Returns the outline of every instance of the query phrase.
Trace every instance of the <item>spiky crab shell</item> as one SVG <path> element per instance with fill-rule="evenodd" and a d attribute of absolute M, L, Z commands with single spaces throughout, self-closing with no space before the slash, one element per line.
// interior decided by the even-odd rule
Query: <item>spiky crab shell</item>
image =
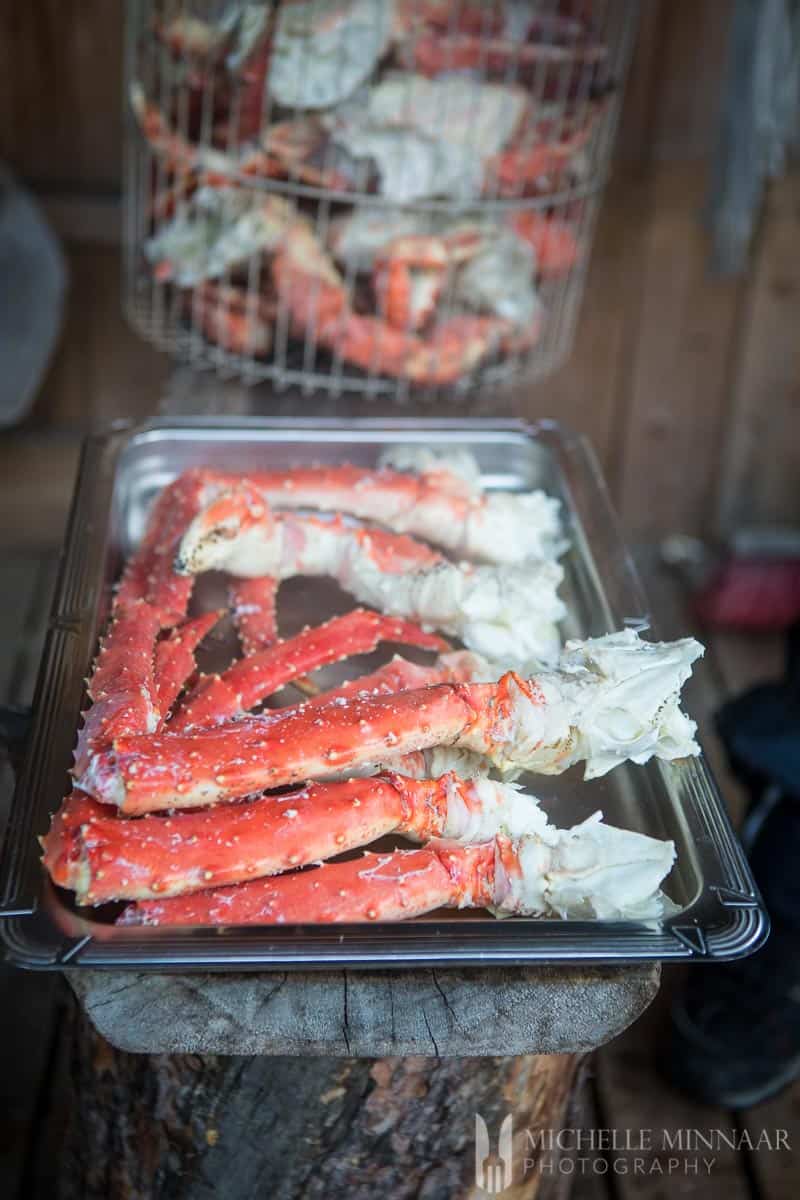
<path fill-rule="evenodd" d="M 442 650 L 448 647 L 442 639 L 401 618 L 389 617 L 364 609 L 356 609 L 319 626 L 306 629 L 294 637 L 237 661 L 223 674 L 202 679 L 170 723 L 170 732 L 183 732 L 190 728 L 219 724 L 254 707 L 286 684 L 314 670 L 356 654 L 369 653 L 383 641 L 411 644 L 428 650 Z"/>

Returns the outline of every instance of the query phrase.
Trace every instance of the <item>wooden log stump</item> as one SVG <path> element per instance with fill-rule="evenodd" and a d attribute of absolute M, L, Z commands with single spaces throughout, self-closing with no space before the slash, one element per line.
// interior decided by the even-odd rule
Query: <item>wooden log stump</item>
<path fill-rule="evenodd" d="M 170 974 L 73 970 L 65 974 L 98 1031 L 120 1049 L 144 1053 L 315 1055 L 376 1058 L 391 1055 L 507 1055 L 588 1052 L 618 1034 L 642 1013 L 658 991 L 660 968 L 645 963 L 637 967 L 568 967 L 441 969 L 398 971 L 322 971 L 222 974 Z"/>
<path fill-rule="evenodd" d="M 658 989 L 658 967 L 633 968 L 557 968 L 387 973 L 176 975 L 74 971 L 66 973 L 80 1004 L 69 1002 L 60 1027 L 57 1109 L 62 1123 L 50 1121 L 50 1142 L 39 1147 L 35 1196 L 56 1200 L 230 1200 L 387 1197 L 453 1200 L 483 1196 L 476 1174 L 476 1114 L 486 1123 L 493 1160 L 497 1159 L 499 1128 L 509 1113 L 513 1122 L 512 1184 L 502 1195 L 512 1200 L 550 1197 L 559 1177 L 540 1173 L 529 1137 L 564 1125 L 580 1062 L 589 1049 L 618 1032 L 644 1009 Z"/>
<path fill-rule="evenodd" d="M 81 1011 L 75 1010 L 65 1030 L 69 1083 L 63 1101 L 67 1119 L 61 1147 L 51 1161 L 58 1164 L 57 1178 L 40 1191 L 55 1200 L 241 1200 L 258 1197 L 287 1200 L 299 1197 L 358 1200 L 384 1195 L 394 1200 L 414 1197 L 443 1200 L 483 1195 L 476 1182 L 475 1114 L 484 1118 L 495 1152 L 500 1123 L 511 1111 L 515 1128 L 511 1200 L 532 1200 L 552 1184 L 531 1164 L 526 1132 L 561 1127 L 575 1078 L 580 1055 L 524 1055 L 513 1057 L 407 1057 L 359 1058 L 204 1055 L 140 1055 L 118 1051 L 102 1038 Z"/>

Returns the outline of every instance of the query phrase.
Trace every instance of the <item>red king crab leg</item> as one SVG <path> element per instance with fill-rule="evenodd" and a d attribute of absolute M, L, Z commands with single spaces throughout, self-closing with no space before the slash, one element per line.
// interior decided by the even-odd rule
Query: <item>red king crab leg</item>
<path fill-rule="evenodd" d="M 315 466 L 268 472 L 251 472 L 246 477 L 209 472 L 208 481 L 228 490 L 242 484 L 252 487 L 275 509 L 315 509 L 343 513 L 380 524 L 393 531 L 423 538 L 460 557 L 498 563 L 515 563 L 530 558 L 555 558 L 562 540 L 558 501 L 537 490 L 526 493 L 485 493 L 448 469 L 445 463 L 413 472 L 348 466 Z"/>
<path fill-rule="evenodd" d="M 273 303 L 262 295 L 249 295 L 241 288 L 223 285 L 207 280 L 197 286 L 187 307 L 209 341 L 234 354 L 266 357 L 271 349 L 276 310 Z"/>
<path fill-rule="evenodd" d="M 126 567 L 115 600 L 115 608 L 119 610 L 138 600 L 144 600 L 162 612 L 162 623 L 165 627 L 176 624 L 184 618 L 192 589 L 192 581 L 174 571 L 174 558 L 186 529 L 202 507 L 205 495 L 203 471 L 191 470 L 184 473 L 162 490 L 153 508 L 142 543 Z"/>
<path fill-rule="evenodd" d="M 270 647 L 279 640 L 276 605 L 279 581 L 268 575 L 259 578 L 238 581 L 229 588 L 230 603 L 243 652 L 247 657 Z M 300 677 L 292 681 L 296 688 L 310 695 L 316 695 L 320 689 L 306 677 Z"/>
<path fill-rule="evenodd" d="M 304 336 L 307 329 L 322 328 L 345 317 L 350 307 L 343 280 L 331 258 L 320 244 L 307 221 L 299 218 L 289 227 L 273 261 L 272 273 L 280 304 L 289 312 L 297 335 Z"/>
<path fill-rule="evenodd" d="M 306 707 L 312 705 L 320 707 L 335 701 L 356 697 L 387 695 L 446 682 L 474 682 L 485 672 L 488 664 L 468 652 L 453 652 L 441 656 L 434 665 L 427 666 L 414 663 L 395 655 L 392 660 L 368 674 L 346 682 L 334 689 L 324 692 L 305 702 Z"/>
<path fill-rule="evenodd" d="M 156 640 L 161 629 L 183 619 L 194 582 L 173 572 L 175 550 L 186 525 L 198 511 L 201 498 L 200 475 L 188 471 L 163 491 L 154 508 L 140 548 L 130 560 L 114 602 L 112 624 L 102 643 L 87 687 L 92 704 L 85 713 L 76 748 L 74 774 L 83 774 L 93 752 L 106 746 L 120 733 L 141 733 L 155 729 L 164 715 L 167 694 L 183 683 L 178 674 L 185 665 L 187 675 L 193 668 L 193 647 L 187 643 L 181 654 L 177 643 L 161 651 L 156 662 Z M 203 637 L 205 621 L 200 617 L 195 645 Z"/>
<path fill-rule="evenodd" d="M 503 348 L 514 327 L 510 322 L 494 316 L 471 316 L 458 314 L 436 323 L 426 336 L 398 330 L 381 318 L 358 314 L 347 309 L 337 317 L 320 324 L 318 328 L 318 340 L 335 354 L 363 370 L 402 379 L 421 386 L 446 386 L 456 382 L 481 363 L 486 357 Z"/>
<path fill-rule="evenodd" d="M 560 642 L 557 625 L 567 611 L 556 593 L 564 574 L 558 563 L 546 560 L 500 567 L 450 563 L 421 543 L 405 535 L 348 526 L 339 520 L 326 520 L 288 512 L 272 512 L 257 489 L 245 484 L 218 495 L 192 522 L 184 536 L 176 560 L 176 569 L 190 575 L 216 568 L 245 578 L 268 575 L 281 580 L 298 574 L 332 576 L 361 603 L 458 637 L 472 650 L 519 668 L 555 658 Z"/>
<path fill-rule="evenodd" d="M 148 732 L 156 729 L 160 718 L 153 662 L 154 648 L 162 623 L 162 612 L 141 599 L 118 611 L 106 638 L 102 642 L 88 686 L 91 705 L 84 715 L 84 723 L 79 733 L 75 757 L 75 770 L 79 775 L 86 769 L 91 754 L 99 748 L 109 745 L 116 736 L 124 732 Z"/>
<path fill-rule="evenodd" d="M 393 772 L 371 778 L 308 785 L 300 791 L 205 810 L 128 820 L 110 816 L 108 808 L 82 801 L 75 814 L 57 824 L 43 841 L 45 860 L 55 883 L 76 891 L 79 904 L 99 904 L 111 900 L 172 896 L 280 873 L 341 854 L 394 832 L 421 841 L 440 836 L 477 841 L 501 832 L 517 835 L 546 830 L 547 820 L 537 801 L 510 787 L 483 779 L 465 781 L 450 772 L 434 780 L 414 780 Z"/>
<path fill-rule="evenodd" d="M 208 186 L 225 187 L 252 178 L 288 178 L 314 186 L 346 190 L 351 182 L 346 174 L 323 163 L 327 141 L 325 128 L 317 117 L 302 115 L 261 128 L 263 120 L 259 95 L 262 82 L 254 78 L 252 87 L 247 89 L 258 106 L 257 112 L 245 111 L 246 93 L 239 100 L 238 142 L 241 149 L 232 153 L 194 143 L 180 133 L 153 101 L 147 99 L 140 83 L 134 82 L 130 89 L 130 102 L 143 136 L 155 152 L 162 157 L 167 170 L 184 182 L 193 177 Z M 232 126 L 229 118 L 215 124 L 214 136 L 227 144 Z M 242 146 L 243 140 L 259 135 L 260 145 Z M 163 207 L 158 197 L 157 207 Z"/>
<path fill-rule="evenodd" d="M 579 251 L 578 243 L 572 230 L 568 224 L 553 217 L 549 217 L 536 210 L 531 209 L 517 212 L 509 216 L 508 223 L 517 235 L 534 249 L 538 273 L 547 278 L 554 278 L 569 271 L 577 262 Z"/>
<path fill-rule="evenodd" d="M 194 582 L 173 572 L 175 550 L 186 525 L 198 511 L 201 497 L 201 475 L 189 471 L 163 490 L 152 512 L 142 544 L 128 564 L 115 600 L 111 627 L 102 642 L 87 688 L 92 703 L 83 715 L 84 722 L 78 736 L 73 775 L 83 775 L 94 752 L 109 745 L 121 733 L 140 733 L 156 729 L 194 666 L 193 651 L 218 618 L 218 614 L 208 614 L 186 623 L 160 643 L 156 643 L 160 630 L 183 619 Z M 54 820 L 64 828 L 95 807 L 92 800 L 76 789 L 63 803 Z"/>
<path fill-rule="evenodd" d="M 279 582 L 269 575 L 256 578 L 236 580 L 229 589 L 231 609 L 244 654 L 251 655 L 270 646 L 278 640 L 276 612 L 276 599 Z"/>
<path fill-rule="evenodd" d="M 209 730 L 118 739 L 112 752 L 96 754 L 78 785 L 85 791 L 129 815 L 206 805 L 304 781 L 333 772 L 351 773 L 354 769 L 429 746 L 453 743 L 475 720 L 469 697 L 460 693 L 471 685 L 442 685 L 392 696 L 361 699 L 315 708 L 302 705 L 257 717 L 247 717 Z"/>
<path fill-rule="evenodd" d="M 156 704 L 162 720 L 168 714 L 188 679 L 195 671 L 194 651 L 222 616 L 222 610 L 204 613 L 175 627 L 166 638 L 157 643 L 155 650 L 155 674 Z"/>
<path fill-rule="evenodd" d="M 155 645 L 160 630 L 183 620 L 194 581 L 175 573 L 172 565 L 183 532 L 198 510 L 202 495 L 202 476 L 196 472 L 187 472 L 165 489 L 154 506 L 142 544 L 128 564 L 115 599 L 112 625 L 104 638 L 87 688 L 93 705 L 86 711 L 76 750 L 76 773 L 85 771 L 89 755 L 124 732 L 139 733 L 155 730 L 162 715 L 154 666 Z"/>
<path fill-rule="evenodd" d="M 135 82 L 130 85 L 129 95 L 131 107 L 144 137 L 153 149 L 163 157 L 168 170 L 178 175 L 202 170 L 204 183 L 224 184 L 236 169 L 236 162 L 223 153 L 212 148 L 194 145 L 173 128 L 159 107 L 147 98 L 141 83 Z"/>
<path fill-rule="evenodd" d="M 382 615 L 363 609 L 357 609 L 315 628 L 307 628 L 296 636 L 236 662 L 225 673 L 202 679 L 169 723 L 170 733 L 183 732 L 190 728 L 219 724 L 252 708 L 286 684 L 318 668 L 356 654 L 372 652 L 381 641 L 403 642 L 432 650 L 446 650 L 447 643 L 407 621 Z"/>
<path fill-rule="evenodd" d="M 401 59 L 410 68 L 432 78 L 448 72 L 478 69 L 500 75 L 512 69 L 520 73 L 550 67 L 563 71 L 573 64 L 576 72 L 602 61 L 606 55 L 605 47 L 592 45 L 571 47 L 533 44 L 521 45 L 513 39 L 491 38 L 479 31 L 478 35 L 444 36 L 433 32 L 417 37 Z"/>
<path fill-rule="evenodd" d="M 80 856 L 79 838 L 80 830 L 94 817 L 108 816 L 108 807 L 100 804 L 78 789 L 74 789 L 68 797 L 64 799 L 58 811 L 53 815 L 49 831 L 40 841 L 43 851 L 43 863 L 56 885 L 69 887 Z"/>
<path fill-rule="evenodd" d="M 360 859 L 303 872 L 161 901 L 144 901 L 127 908 L 117 922 L 126 925 L 220 925 L 321 923 L 366 921 L 394 921 L 415 917 L 444 906 L 459 907 L 471 897 L 479 907 L 491 902 L 494 873 L 495 846 L 492 842 L 480 845 L 430 845 L 424 849 L 395 852 L 391 854 L 366 854 Z"/>
<path fill-rule="evenodd" d="M 201 806 L 344 771 L 348 773 L 387 758 L 437 746 L 454 746 L 487 756 L 499 769 L 558 774 L 579 761 L 586 762 L 586 778 L 602 775 L 623 761 L 644 762 L 655 756 L 670 760 L 698 753 L 694 723 L 679 710 L 679 692 L 702 648 L 693 638 L 670 643 L 647 643 L 630 630 L 567 645 L 558 668 L 526 681 L 509 671 L 497 684 L 441 684 L 388 696 L 360 697 L 319 707 L 304 705 L 185 735 L 159 734 L 118 738 L 112 751 L 95 755 L 79 787 L 128 814 Z"/>
<path fill-rule="evenodd" d="M 363 370 L 408 380 L 421 385 L 444 385 L 457 381 L 490 353 L 502 348 L 514 329 L 510 322 L 496 317 L 457 315 L 437 323 L 425 337 L 406 330 L 400 331 L 381 317 L 363 316 L 353 311 L 342 276 L 307 222 L 299 218 L 289 227 L 273 260 L 272 275 L 280 303 L 289 311 L 294 336 L 303 337 L 312 330 L 319 345 Z"/>
<path fill-rule="evenodd" d="M 367 853 L 361 859 L 321 866 L 315 870 L 251 881 L 236 886 L 216 888 L 190 896 L 140 902 L 124 910 L 120 924 L 186 925 L 285 924 L 406 920 L 443 907 L 489 908 L 495 915 L 544 915 L 658 918 L 669 904 L 659 889 L 675 861 L 675 844 L 603 824 L 600 812 L 569 831 L 550 827 L 514 838 L 498 832 L 489 840 L 469 844 L 436 839 L 422 849 L 381 854 Z"/>
<path fill-rule="evenodd" d="M 448 249 L 444 239 L 433 236 L 417 235 L 406 235 L 394 239 L 380 250 L 375 259 L 373 269 L 373 285 L 380 304 L 381 313 L 390 325 L 401 331 L 420 330 L 433 315 L 446 280 L 449 263 Z"/>

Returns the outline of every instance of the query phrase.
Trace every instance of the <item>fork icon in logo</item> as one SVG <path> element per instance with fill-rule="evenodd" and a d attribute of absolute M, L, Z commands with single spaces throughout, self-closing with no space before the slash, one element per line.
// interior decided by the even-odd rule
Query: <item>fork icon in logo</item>
<path fill-rule="evenodd" d="M 512 1179 L 512 1115 L 510 1112 L 504 1119 L 499 1130 L 497 1155 L 491 1155 L 489 1133 L 485 1122 L 480 1114 L 476 1114 L 475 1122 L 476 1154 L 476 1185 L 490 1195 L 496 1195 L 511 1185 Z M 494 1161 L 489 1161 L 490 1155 Z"/>

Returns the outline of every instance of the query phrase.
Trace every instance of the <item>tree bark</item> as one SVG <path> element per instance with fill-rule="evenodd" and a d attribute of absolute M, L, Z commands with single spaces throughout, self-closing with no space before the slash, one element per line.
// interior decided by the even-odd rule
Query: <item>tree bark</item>
<path fill-rule="evenodd" d="M 494 1149 L 502 1119 L 511 1111 L 514 1124 L 513 1183 L 504 1200 L 531 1200 L 553 1185 L 522 1160 L 531 1156 L 525 1132 L 562 1127 L 580 1055 L 521 1055 L 514 1057 L 453 1057 L 357 1058 L 131 1054 L 113 1048 L 96 1030 L 72 998 L 61 1025 L 58 1081 L 50 1141 L 39 1146 L 36 1195 L 57 1200 L 291 1200 L 297 1197 L 358 1200 L 375 1198 L 441 1200 L 478 1196 L 475 1170 L 475 1114 L 484 1118 Z"/>

